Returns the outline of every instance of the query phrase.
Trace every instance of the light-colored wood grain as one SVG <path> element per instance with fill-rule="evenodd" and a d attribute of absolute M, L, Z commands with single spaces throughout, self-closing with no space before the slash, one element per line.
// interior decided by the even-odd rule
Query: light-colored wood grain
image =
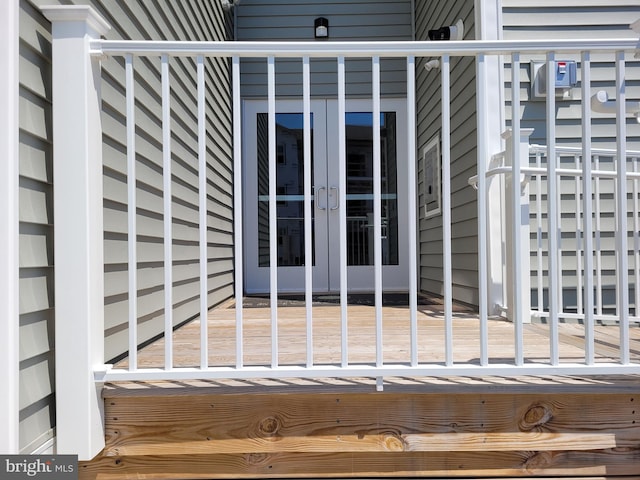
<path fill-rule="evenodd" d="M 351 453 L 313 454 L 289 454 L 207 455 L 171 455 L 151 457 L 147 456 L 119 458 L 102 457 L 94 463 L 80 465 L 80 478 L 148 480 L 157 479 L 236 479 L 240 478 L 261 479 L 296 478 L 425 478 L 512 478 L 535 477 L 539 480 L 543 479 L 560 478 L 564 480 L 597 478 L 611 480 L 618 476 L 626 476 L 623 480 L 638 480 L 638 467 L 629 462 L 629 455 L 608 450 L 597 452 L 568 452 L 555 455 L 547 452 L 425 452 L 418 455 L 409 453 L 365 454 L 355 455 Z"/>
<path fill-rule="evenodd" d="M 512 478 L 531 477 L 591 480 L 624 476 L 625 480 L 640 479 L 640 376 L 569 377 L 542 376 L 538 377 L 468 377 L 386 378 L 384 392 L 377 392 L 375 378 L 270 379 L 127 382 L 106 385 L 104 390 L 107 442 L 104 451 L 93 461 L 80 463 L 80 479 L 109 478 L 163 479 L 419 477 L 434 478 Z M 302 307 L 279 308 L 278 337 L 280 364 L 303 364 L 306 359 L 306 326 Z M 246 309 L 243 332 L 245 364 L 269 365 L 271 360 L 271 326 L 268 309 Z M 208 344 L 210 365 L 235 365 L 235 313 L 233 308 L 220 308 L 210 312 Z M 314 362 L 333 363 L 340 361 L 339 312 L 338 307 L 314 307 L 313 332 Z M 349 362 L 375 362 L 375 324 L 372 307 L 354 306 L 349 307 Z M 418 320 L 420 362 L 444 362 L 444 321 L 438 306 L 421 307 Z M 383 332 L 385 362 L 405 362 L 410 350 L 408 310 L 385 306 Z M 455 362 L 476 362 L 479 355 L 479 321 L 468 312 L 457 311 L 453 320 Z M 199 321 L 195 321 L 174 333 L 176 365 L 199 365 Z M 491 361 L 512 362 L 514 326 L 503 320 L 489 321 Z M 525 325 L 525 356 L 528 362 L 549 362 L 549 326 L 542 324 Z M 576 324 L 559 325 L 561 361 L 583 362 L 584 327 Z M 596 335 L 596 361 L 609 361 L 617 355 L 618 326 L 598 325 Z M 162 366 L 164 343 L 162 339 L 139 352 L 139 366 Z M 631 328 L 631 356 L 636 361 L 640 352 L 638 327 Z"/>
<path fill-rule="evenodd" d="M 307 363 L 307 333 L 304 307 L 278 308 L 278 333 L 277 344 L 279 365 L 299 365 Z M 341 363 L 341 334 L 340 311 L 339 306 L 316 306 L 313 310 L 313 360 L 315 365 Z M 272 345 L 270 312 L 268 308 L 244 308 L 243 337 L 243 365 L 271 365 Z M 374 307 L 351 304 L 348 308 L 348 359 L 350 363 L 374 363 L 376 359 L 376 329 Z M 227 306 L 210 311 L 208 322 L 209 366 L 235 366 L 236 329 L 235 310 Z M 385 363 L 409 363 L 411 358 L 411 346 L 409 312 L 407 308 L 395 307 L 383 307 L 383 359 Z M 418 314 L 418 362 L 423 363 L 443 363 L 445 359 L 445 326 L 440 306 L 420 306 Z M 480 356 L 480 326 L 478 317 L 459 308 L 453 319 L 453 362 L 478 364 Z M 174 367 L 200 366 L 200 321 L 197 319 L 174 332 Z M 489 323 L 489 358 L 492 363 L 514 363 L 514 324 L 502 319 L 491 319 Z M 524 326 L 524 354 L 526 362 L 549 363 L 550 341 L 550 326 L 545 324 L 533 323 Z M 584 326 L 568 323 L 559 325 L 559 352 L 563 362 L 584 363 Z M 615 340 L 619 335 L 619 328 L 614 325 L 597 325 L 595 346 L 596 362 L 616 361 L 619 353 Z M 138 363 L 141 367 L 164 367 L 164 341 L 160 339 L 139 352 Z M 640 326 L 632 326 L 630 330 L 632 362 L 640 359 Z M 126 359 L 116 366 L 127 367 Z"/>
<path fill-rule="evenodd" d="M 640 417 L 633 406 L 637 398 L 627 395 L 584 395 L 554 394 L 550 395 L 462 394 L 455 395 L 423 393 L 405 394 L 314 394 L 239 395 L 197 395 L 178 402 L 173 397 L 108 399 L 106 412 L 108 440 L 104 455 L 149 455 L 179 453 L 200 453 L 353 452 L 493 451 L 530 450 L 543 451 L 630 448 L 640 445 L 640 428 L 635 426 Z"/>

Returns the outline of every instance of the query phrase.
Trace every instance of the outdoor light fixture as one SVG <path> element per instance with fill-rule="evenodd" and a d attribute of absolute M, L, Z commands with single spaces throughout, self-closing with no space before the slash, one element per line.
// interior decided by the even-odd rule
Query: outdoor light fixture
<path fill-rule="evenodd" d="M 427 62 L 426 62 L 424 66 L 427 71 L 430 71 L 434 69 L 439 69 L 440 67 L 440 61 L 437 59 L 433 59 Z"/>
<path fill-rule="evenodd" d="M 329 23 L 327 18 L 323 17 L 317 17 L 314 22 L 314 35 L 316 39 L 325 39 L 329 37 Z"/>
<path fill-rule="evenodd" d="M 223 9 L 228 11 L 229 10 L 233 8 L 240 0 L 221 0 Z"/>
<path fill-rule="evenodd" d="M 429 40 L 436 41 L 453 41 L 462 40 L 464 35 L 464 26 L 463 22 L 460 18 L 454 25 L 442 27 L 438 29 L 428 31 L 428 36 Z"/>

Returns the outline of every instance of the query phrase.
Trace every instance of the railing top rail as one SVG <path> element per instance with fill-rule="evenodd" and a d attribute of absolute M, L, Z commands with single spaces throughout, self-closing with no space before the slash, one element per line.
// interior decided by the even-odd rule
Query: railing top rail
<path fill-rule="evenodd" d="M 640 49 L 640 43 L 637 38 L 623 38 L 619 39 L 567 39 L 529 40 L 463 41 L 441 42 L 428 41 L 328 42 L 287 42 L 283 41 L 259 42 L 240 41 L 202 42 L 167 41 L 92 40 L 90 46 L 92 55 L 121 55 L 130 54 L 142 56 L 169 54 L 173 56 L 220 56 L 265 57 L 271 56 L 286 57 L 339 57 L 378 56 L 391 57 L 420 56 L 466 56 L 482 54 L 498 55 L 516 53 L 534 53 L 581 51 L 602 52 L 627 51 L 631 52 Z"/>
<path fill-rule="evenodd" d="M 573 147 L 556 145 L 555 148 L 556 154 L 563 155 L 582 155 L 583 151 L 581 147 Z M 590 152 L 592 156 L 613 156 L 617 155 L 617 149 L 590 148 Z M 531 144 L 529 148 L 530 154 L 546 154 L 548 150 L 547 145 Z M 640 157 L 640 151 L 636 150 L 626 150 L 626 154 L 627 158 L 632 157 Z"/>

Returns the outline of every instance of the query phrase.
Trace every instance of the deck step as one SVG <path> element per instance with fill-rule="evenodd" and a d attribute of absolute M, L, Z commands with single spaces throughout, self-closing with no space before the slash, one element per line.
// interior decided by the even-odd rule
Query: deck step
<path fill-rule="evenodd" d="M 105 391 L 106 448 L 95 460 L 81 464 L 81 478 L 95 478 L 99 473 L 113 475 L 117 478 L 256 478 L 300 476 L 337 477 L 425 476 L 504 477 L 525 475 L 564 476 L 579 474 L 585 476 L 640 475 L 640 392 L 635 384 L 589 386 L 493 384 L 464 385 L 447 388 L 435 384 L 389 385 L 382 393 L 365 384 L 262 387 L 214 388 L 150 388 L 124 393 L 114 390 Z"/>

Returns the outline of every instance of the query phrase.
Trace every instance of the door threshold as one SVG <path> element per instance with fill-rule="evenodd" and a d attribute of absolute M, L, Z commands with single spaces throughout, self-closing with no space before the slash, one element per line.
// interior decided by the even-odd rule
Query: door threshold
<path fill-rule="evenodd" d="M 252 294 L 243 297 L 243 308 L 268 308 L 270 305 L 270 294 Z M 409 303 L 409 294 L 405 292 L 390 292 L 382 294 L 382 302 L 383 306 L 407 306 Z M 305 307 L 305 294 L 278 294 L 278 307 Z M 349 293 L 347 296 L 347 305 L 375 306 L 375 293 Z M 328 306 L 340 304 L 340 297 L 339 293 L 328 293 L 324 294 L 312 294 L 312 306 Z M 418 295 L 418 305 L 432 305 L 436 303 L 433 298 L 427 297 L 422 295 Z"/>

